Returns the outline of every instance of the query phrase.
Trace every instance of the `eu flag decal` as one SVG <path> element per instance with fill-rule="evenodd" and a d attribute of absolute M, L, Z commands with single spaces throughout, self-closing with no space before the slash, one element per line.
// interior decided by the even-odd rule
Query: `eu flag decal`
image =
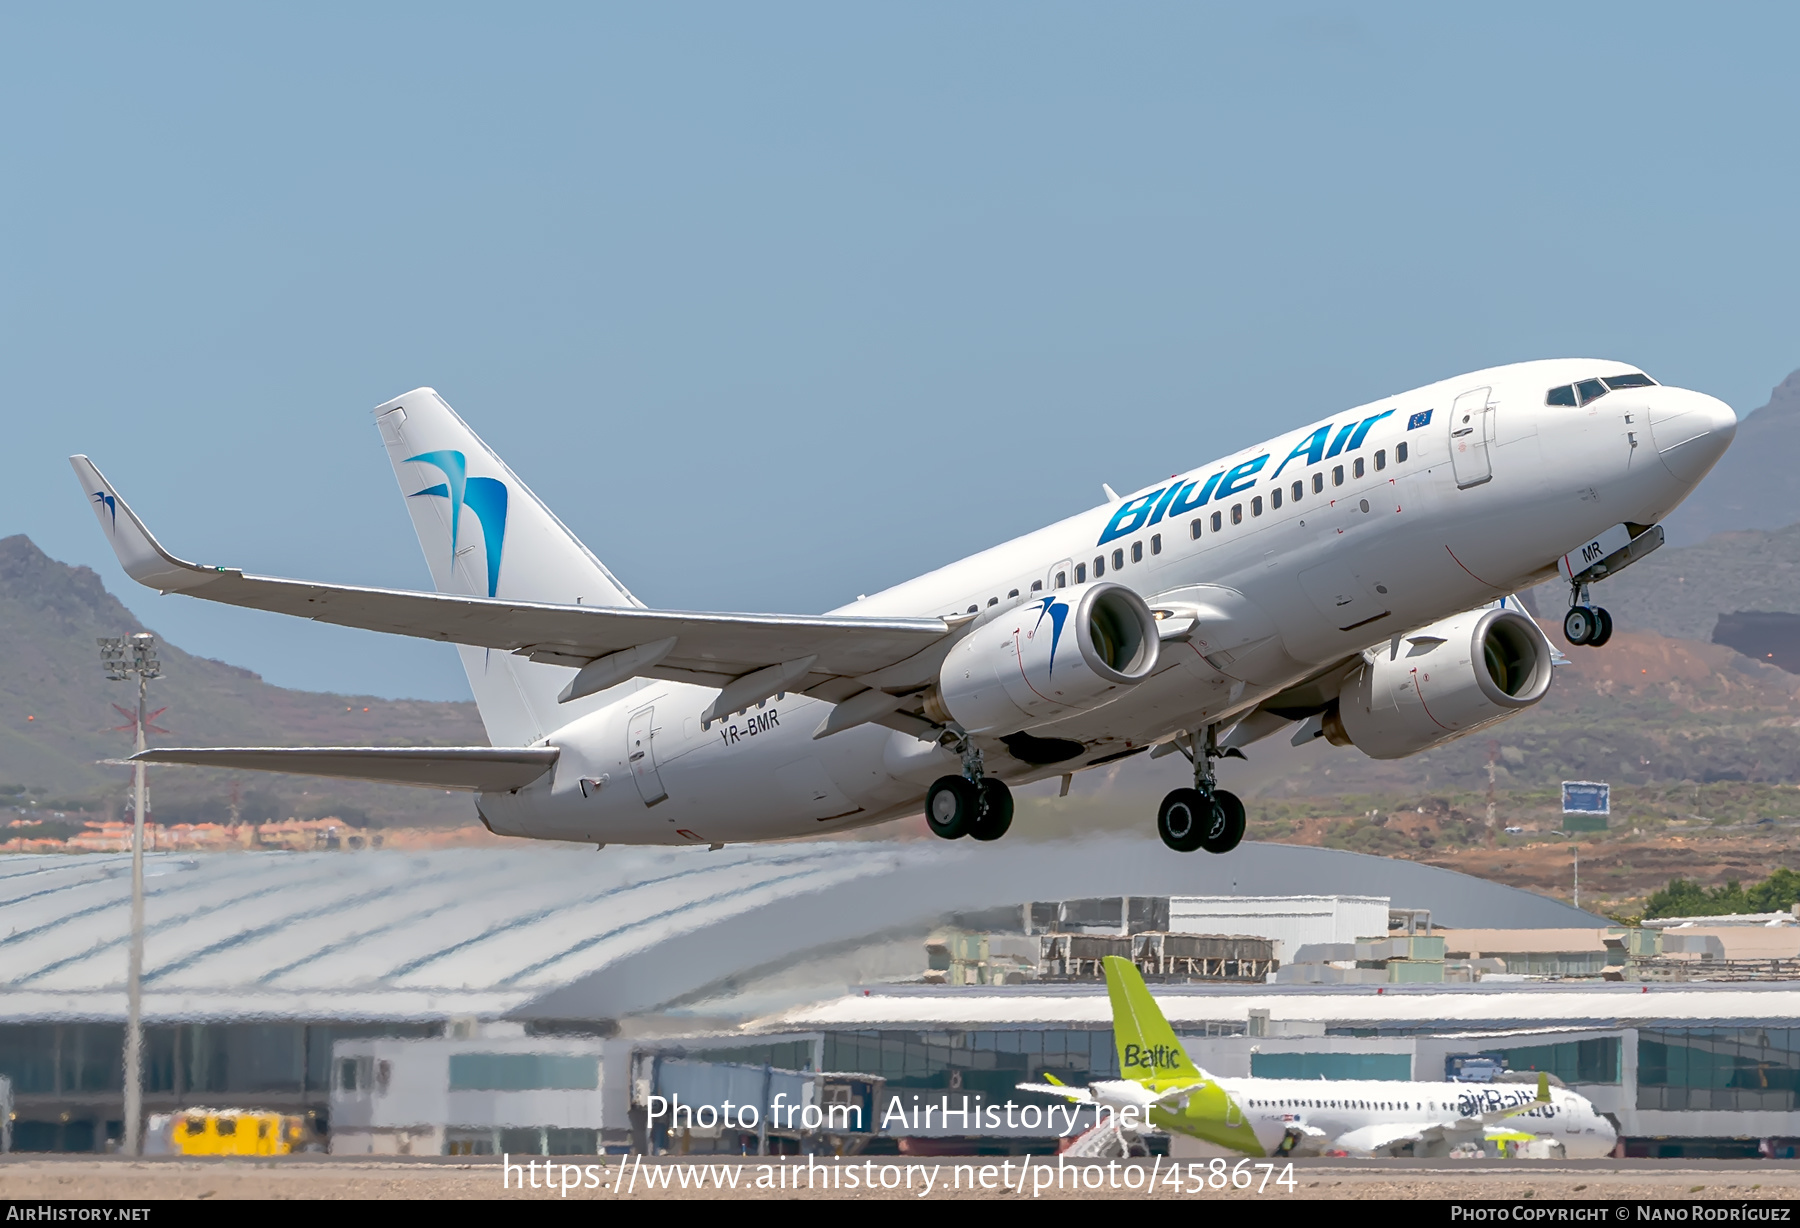
<path fill-rule="evenodd" d="M 1430 423 L 1434 410 L 1428 409 L 1412 414 L 1408 421 L 1407 430 L 1411 430 L 1426 426 Z"/>

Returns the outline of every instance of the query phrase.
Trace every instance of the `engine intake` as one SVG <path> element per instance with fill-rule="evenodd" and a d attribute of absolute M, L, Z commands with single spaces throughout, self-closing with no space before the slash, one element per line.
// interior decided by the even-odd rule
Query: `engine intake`
<path fill-rule="evenodd" d="M 1337 710 L 1324 720 L 1326 738 L 1336 745 L 1353 745 L 1375 759 L 1399 758 L 1420 752 L 1512 716 L 1542 700 L 1552 678 L 1551 645 L 1535 622 L 1517 609 L 1483 609 L 1451 617 L 1401 638 L 1399 653 L 1385 647 L 1366 653 L 1364 663 L 1343 684 Z"/>
<path fill-rule="evenodd" d="M 1113 582 L 1097 582 L 1058 590 L 991 613 L 952 649 L 941 668 L 938 682 L 924 696 L 925 715 L 940 723 L 956 723 L 969 733 L 1013 733 L 1109 703 L 1156 670 L 1160 643 L 1155 617 L 1137 592 Z"/>

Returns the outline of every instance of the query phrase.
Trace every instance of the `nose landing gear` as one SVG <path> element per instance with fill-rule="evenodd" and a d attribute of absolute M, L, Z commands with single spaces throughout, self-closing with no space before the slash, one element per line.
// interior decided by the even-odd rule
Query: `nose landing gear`
<path fill-rule="evenodd" d="M 1164 798 L 1159 808 L 1157 821 L 1158 833 L 1167 846 L 1179 852 L 1205 851 L 1217 854 L 1228 852 L 1237 847 L 1245 832 L 1246 814 L 1243 804 L 1233 793 L 1217 788 L 1213 760 L 1224 755 L 1217 746 L 1215 726 L 1207 726 L 1204 743 L 1197 754 L 1178 741 L 1177 746 L 1194 764 L 1195 784 L 1193 788 L 1175 789 Z"/>
<path fill-rule="evenodd" d="M 1588 586 L 1584 580 L 1574 583 L 1571 595 L 1571 606 L 1564 620 L 1564 636 L 1572 645 L 1601 647 L 1609 640 L 1613 629 L 1612 616 L 1603 608 L 1592 605 L 1589 599 Z"/>
<path fill-rule="evenodd" d="M 980 841 L 999 840 L 1010 827 L 1014 810 L 1013 798 L 1007 785 L 997 778 L 983 776 L 983 753 L 965 741 L 961 747 L 964 764 L 964 775 L 940 777 L 929 789 L 926 804 L 926 820 L 933 833 L 944 839 L 957 839 L 966 835 Z"/>

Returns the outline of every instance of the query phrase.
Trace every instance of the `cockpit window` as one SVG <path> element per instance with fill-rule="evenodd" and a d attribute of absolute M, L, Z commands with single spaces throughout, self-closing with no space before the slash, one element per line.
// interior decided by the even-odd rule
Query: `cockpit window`
<path fill-rule="evenodd" d="M 1606 394 L 1607 387 L 1598 379 L 1579 381 L 1575 386 L 1583 405 L 1591 402 Z"/>
<path fill-rule="evenodd" d="M 1567 406 L 1572 407 L 1577 404 L 1574 388 L 1571 384 L 1550 389 L 1546 397 L 1546 404 L 1552 406 Z"/>
<path fill-rule="evenodd" d="M 1643 387 L 1656 386 L 1655 382 L 1643 373 L 1635 373 L 1605 377 L 1603 382 L 1612 390 Z"/>

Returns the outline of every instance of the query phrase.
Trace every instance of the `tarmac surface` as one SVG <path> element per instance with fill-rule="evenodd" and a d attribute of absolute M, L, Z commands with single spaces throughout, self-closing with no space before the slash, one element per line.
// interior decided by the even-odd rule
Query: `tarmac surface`
<path fill-rule="evenodd" d="M 1673 1160 L 1531 1161 L 1377 1161 L 1303 1160 L 1262 1171 L 1246 1164 L 1234 1175 L 1208 1161 L 1058 1162 L 1054 1159 L 948 1158 L 875 1157 L 817 1161 L 811 1168 L 813 1188 L 807 1189 L 808 1161 L 803 1157 L 628 1157 L 523 1158 L 514 1163 L 511 1188 L 503 1188 L 502 1163 L 491 1157 L 400 1157 L 156 1158 L 13 1156 L 0 1158 L 0 1199 L 139 1202 L 200 1199 L 587 1199 L 604 1198 L 707 1199 L 808 1198 L 849 1199 L 1283 1199 L 1572 1200 L 1610 1202 L 1608 1221 L 1637 1220 L 1630 1203 L 1640 1200 L 1800 1200 L 1800 1162 Z"/>

